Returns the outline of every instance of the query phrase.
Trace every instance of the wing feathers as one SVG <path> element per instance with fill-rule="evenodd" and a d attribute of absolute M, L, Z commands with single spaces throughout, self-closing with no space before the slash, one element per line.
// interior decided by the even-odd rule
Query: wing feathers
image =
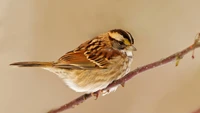
<path fill-rule="evenodd" d="M 79 69 L 77 68 L 84 69 L 103 68 L 108 68 L 106 67 L 110 64 L 109 60 L 121 54 L 120 52 L 112 48 L 109 42 L 105 40 L 103 41 L 102 37 L 97 37 L 93 39 L 82 44 L 76 49 L 67 53 L 59 59 L 55 66 L 61 68 L 74 68 Z"/>

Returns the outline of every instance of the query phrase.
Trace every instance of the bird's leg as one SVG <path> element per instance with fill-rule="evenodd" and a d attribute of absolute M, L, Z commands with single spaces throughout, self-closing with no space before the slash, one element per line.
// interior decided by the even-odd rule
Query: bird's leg
<path fill-rule="evenodd" d="M 91 95 L 96 97 L 95 100 L 97 100 L 99 96 L 102 92 L 102 90 L 98 90 L 97 92 L 91 93 Z"/>

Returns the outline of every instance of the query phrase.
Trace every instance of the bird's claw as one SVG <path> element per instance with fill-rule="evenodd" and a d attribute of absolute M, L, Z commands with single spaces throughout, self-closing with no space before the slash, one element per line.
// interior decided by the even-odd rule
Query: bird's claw
<path fill-rule="evenodd" d="M 97 100 L 99 96 L 102 92 L 102 90 L 99 90 L 99 91 L 92 93 L 91 94 L 91 95 L 96 97 L 95 100 Z"/>

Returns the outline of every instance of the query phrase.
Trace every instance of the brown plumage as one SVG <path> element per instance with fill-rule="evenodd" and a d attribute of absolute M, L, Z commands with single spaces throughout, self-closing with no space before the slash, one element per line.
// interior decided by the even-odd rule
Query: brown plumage
<path fill-rule="evenodd" d="M 10 65 L 14 66 L 23 67 L 49 67 L 53 66 L 54 63 L 52 62 L 41 62 L 33 61 L 30 61 L 26 62 L 18 62 L 10 64 Z"/>
<path fill-rule="evenodd" d="M 100 35 L 92 39 L 87 41 L 72 51 L 68 52 L 60 58 L 55 62 L 20 62 L 9 64 L 11 65 L 21 67 L 40 67 L 44 69 L 48 70 L 58 75 L 69 87 L 78 92 L 82 92 L 91 93 L 102 89 L 108 86 L 112 82 L 122 77 L 129 72 L 131 62 L 133 56 L 132 51 L 136 50 L 133 45 L 134 44 L 134 40 L 130 33 L 126 31 L 119 29 L 115 29 Z M 115 90 L 115 88 L 110 90 Z"/>

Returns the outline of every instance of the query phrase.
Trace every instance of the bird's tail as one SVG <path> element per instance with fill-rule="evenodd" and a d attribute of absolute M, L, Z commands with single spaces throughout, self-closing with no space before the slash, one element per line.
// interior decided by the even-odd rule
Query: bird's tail
<path fill-rule="evenodd" d="M 26 62 L 17 62 L 10 64 L 11 66 L 24 67 L 52 67 L 54 63 L 55 62 L 41 62 L 33 61 L 30 61 Z"/>

